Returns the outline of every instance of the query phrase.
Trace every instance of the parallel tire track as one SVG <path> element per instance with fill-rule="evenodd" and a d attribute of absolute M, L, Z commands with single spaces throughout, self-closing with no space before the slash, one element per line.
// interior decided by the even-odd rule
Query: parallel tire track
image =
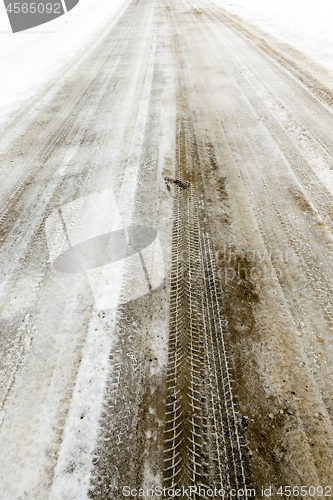
<path fill-rule="evenodd" d="M 165 466 L 164 473 L 165 485 L 169 488 L 200 486 L 204 489 L 214 487 L 225 490 L 246 488 L 247 482 L 244 461 L 245 440 L 241 433 L 232 390 L 232 381 L 224 337 L 227 325 L 221 314 L 221 290 L 209 233 L 194 186 L 186 180 L 187 176 L 180 167 L 175 185 L 174 226 L 173 230 L 170 309 L 169 355 L 168 359 L 164 459 Z M 201 498 L 198 492 L 193 498 Z"/>

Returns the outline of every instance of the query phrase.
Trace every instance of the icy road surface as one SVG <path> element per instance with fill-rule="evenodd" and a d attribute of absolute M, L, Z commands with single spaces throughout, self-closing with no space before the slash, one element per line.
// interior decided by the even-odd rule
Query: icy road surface
<path fill-rule="evenodd" d="M 0 500 L 49 500 L 123 499 L 124 488 L 199 486 L 226 490 L 255 487 L 260 498 L 261 488 L 271 486 L 276 499 L 279 485 L 333 488 L 333 187 L 333 90 L 323 71 L 286 45 L 280 44 L 207 0 L 140 0 L 131 2 L 98 43 L 44 91 L 37 109 L 34 102 L 2 130 L 0 166 L 1 318 L 0 357 Z"/>

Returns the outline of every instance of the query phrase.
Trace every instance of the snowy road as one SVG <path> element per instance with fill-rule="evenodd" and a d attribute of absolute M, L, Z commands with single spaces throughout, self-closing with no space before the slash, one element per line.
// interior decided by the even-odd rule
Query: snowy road
<path fill-rule="evenodd" d="M 1 334 L 0 343 L 0 500 L 121 499 L 128 489 L 196 487 L 225 489 L 227 499 L 232 489 L 255 488 L 260 499 L 261 488 L 272 486 L 274 499 L 280 485 L 333 488 L 333 132 L 333 90 L 324 73 L 291 48 L 264 38 L 261 32 L 206 0 L 140 0 L 131 2 L 113 27 L 74 66 L 46 88 L 38 107 L 24 109 L 19 118 L 3 129 L 0 152 Z"/>

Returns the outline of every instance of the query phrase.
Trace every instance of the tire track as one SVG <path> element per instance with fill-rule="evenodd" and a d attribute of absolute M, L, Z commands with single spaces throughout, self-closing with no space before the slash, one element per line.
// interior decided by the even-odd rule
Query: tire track
<path fill-rule="evenodd" d="M 240 64 L 241 53 L 230 40 L 221 38 L 218 52 L 221 63 L 227 60 L 229 69 L 235 64 L 239 71 L 233 71 L 233 81 L 238 91 L 230 103 L 230 96 L 223 95 L 220 99 L 222 109 L 226 110 L 227 117 L 223 117 L 223 124 L 236 157 L 243 160 L 239 165 L 250 191 L 256 218 L 268 251 L 279 252 L 292 256 L 292 262 L 273 259 L 272 263 L 286 298 L 295 323 L 308 338 L 306 342 L 312 343 L 305 346 L 305 351 L 311 365 L 313 360 L 312 350 L 322 353 L 315 343 L 330 342 L 332 327 L 332 310 L 330 297 L 332 288 L 331 271 L 330 230 L 330 194 L 317 178 L 311 165 L 311 155 L 295 141 L 295 133 L 292 141 L 289 133 L 290 123 L 296 122 L 299 112 L 293 115 L 281 96 L 277 96 L 271 88 L 257 76 L 251 78 L 257 68 L 251 68 L 245 60 Z M 240 103 L 240 94 L 242 100 L 263 122 L 266 131 L 280 148 L 280 161 L 273 162 L 273 147 L 270 160 L 267 156 L 268 141 L 264 148 L 258 146 L 253 138 L 249 140 L 250 131 L 246 129 L 243 122 L 232 115 L 242 115 Z M 330 378 L 327 374 L 326 357 L 320 366 L 313 365 L 313 373 L 319 386 L 324 393 L 324 400 L 328 410 L 332 415 Z M 308 304 L 316 303 L 317 309 L 316 318 L 312 318 L 304 299 L 297 300 L 300 289 Z M 326 154 L 314 137 L 311 139 L 311 127 L 305 130 L 316 150 L 316 154 Z M 268 100 L 268 90 L 264 94 L 262 89 L 265 84 L 271 94 Z M 214 33 L 217 29 L 208 23 Z M 277 191 L 284 195 L 277 196 Z M 327 376 L 322 376 L 325 369 Z M 228 51 L 223 49 L 224 44 Z M 323 216 L 324 222 L 319 219 Z"/>
<path fill-rule="evenodd" d="M 215 487 L 226 490 L 246 488 L 248 484 L 243 448 L 245 441 L 241 431 L 232 388 L 232 378 L 224 336 L 228 324 L 221 314 L 221 294 L 219 280 L 207 222 L 193 182 L 190 163 L 192 140 L 181 129 L 188 130 L 183 123 L 178 134 L 178 167 L 174 184 L 175 194 L 170 303 L 169 357 L 168 361 L 164 459 L 165 463 L 164 480 L 167 488 L 195 487 L 205 489 Z M 198 488 L 193 498 L 201 498 Z"/>
<path fill-rule="evenodd" d="M 78 85 L 76 80 L 74 89 L 67 104 L 62 111 L 57 114 L 56 119 L 52 118 L 52 126 L 47 128 L 42 138 L 33 145 L 30 154 L 28 174 L 26 178 L 22 179 L 8 196 L 0 208 L 0 224 L 3 224 L 9 212 L 13 211 L 13 208 L 19 199 L 26 186 L 33 182 L 36 176 L 60 144 L 68 137 L 70 133 L 75 134 L 75 126 L 80 115 L 87 105 L 87 102 L 91 101 L 93 94 L 97 94 L 97 100 L 101 99 L 105 92 L 103 85 L 107 85 L 113 75 L 105 74 L 100 70 L 107 64 L 108 64 L 118 49 L 119 53 L 113 67 L 113 73 L 115 73 L 119 64 L 122 60 L 124 54 L 128 48 L 127 44 L 122 45 L 122 40 L 128 35 L 129 40 L 135 28 L 133 24 L 133 20 L 137 14 L 139 7 L 136 7 L 128 12 L 118 24 L 115 39 L 111 39 L 112 48 L 105 56 L 93 62 L 90 78 L 84 80 Z M 60 89 L 57 98 L 62 93 Z M 18 154 L 15 148 L 14 155 Z M 82 65 L 87 64 L 85 60 Z M 7 163 L 11 162 L 9 157 Z M 93 60 L 94 56 L 89 59 Z M 95 92 L 98 88 L 99 92 Z"/>
<path fill-rule="evenodd" d="M 304 85 L 311 94 L 331 108 L 333 101 L 333 95 L 330 83 L 327 78 L 322 76 L 319 68 L 319 74 L 314 74 L 313 71 L 309 71 L 304 62 L 304 57 L 297 49 L 291 49 L 288 45 L 279 43 L 265 34 L 258 28 L 252 26 L 236 15 L 221 8 L 208 0 L 207 5 L 207 12 L 210 17 L 221 20 L 227 25 L 238 31 L 244 38 L 249 40 L 255 44 L 262 52 L 266 54 L 278 63 Z"/>

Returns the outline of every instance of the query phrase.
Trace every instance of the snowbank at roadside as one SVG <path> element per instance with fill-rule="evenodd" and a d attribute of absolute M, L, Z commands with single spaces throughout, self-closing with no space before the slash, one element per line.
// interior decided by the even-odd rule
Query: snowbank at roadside
<path fill-rule="evenodd" d="M 26 31 L 12 34 L 4 3 L 0 0 L 0 126 L 4 124 L 15 112 L 19 111 L 27 101 L 38 93 L 65 65 L 70 64 L 81 50 L 88 49 L 97 37 L 107 28 L 129 0 L 81 0 L 76 7 L 66 14 L 48 23 Z"/>
<path fill-rule="evenodd" d="M 287 43 L 313 60 L 329 72 L 333 78 L 333 31 L 332 27 L 333 13 L 333 0 L 226 0 L 213 0 L 214 3 L 231 12 L 248 22 L 255 25 L 281 42 Z"/>

